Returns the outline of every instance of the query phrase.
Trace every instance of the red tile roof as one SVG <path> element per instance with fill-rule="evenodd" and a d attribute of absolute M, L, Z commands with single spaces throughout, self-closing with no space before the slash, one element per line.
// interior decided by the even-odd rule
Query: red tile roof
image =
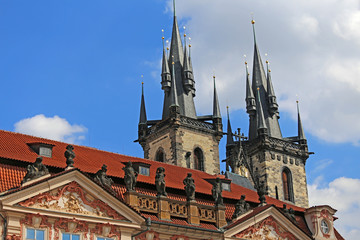
<path fill-rule="evenodd" d="M 74 160 L 75 162 L 74 166 L 85 172 L 96 173 L 104 163 L 108 166 L 108 170 L 107 174 L 110 176 L 123 178 L 125 173 L 121 170 L 125 165 L 122 163 L 130 161 L 147 163 L 151 164 L 150 171 L 150 176 L 138 175 L 138 182 L 154 184 L 155 174 L 157 168 L 161 166 L 165 167 L 165 178 L 167 188 L 179 189 L 183 190 L 184 188 L 182 181 L 186 176 L 188 172 L 192 172 L 196 187 L 196 192 L 204 194 L 211 195 L 212 185 L 204 179 L 214 178 L 214 176 L 198 170 L 184 168 L 172 165 L 144 159 L 104 151 L 93 148 L 83 146 L 73 145 L 76 156 Z M 62 168 L 66 168 L 66 161 L 64 154 L 66 149 L 67 143 L 6 131 L 0 130 L 0 158 L 11 159 L 31 163 L 35 161 L 37 154 L 26 144 L 36 142 L 54 145 L 53 150 L 52 158 L 43 157 L 43 163 L 48 166 Z M 256 192 L 240 186 L 233 184 L 231 186 L 231 192 L 224 191 L 222 197 L 232 199 L 239 199 L 240 195 L 245 193 L 247 201 L 258 203 L 258 196 Z M 18 171 L 12 174 L 8 173 L 5 175 L 9 182 L 4 185 L 4 190 L 18 186 L 22 178 L 25 173 L 24 169 Z M 267 203 L 282 207 L 283 202 L 269 197 L 267 197 Z M 206 200 L 202 200 L 202 203 L 212 205 L 213 203 L 211 197 Z M 296 211 L 304 211 L 303 208 L 289 205 Z"/>

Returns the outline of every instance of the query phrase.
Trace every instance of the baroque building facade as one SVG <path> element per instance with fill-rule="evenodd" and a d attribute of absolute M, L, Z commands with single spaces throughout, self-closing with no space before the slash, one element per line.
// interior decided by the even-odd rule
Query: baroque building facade
<path fill-rule="evenodd" d="M 95 240 L 128 240 L 273 239 L 291 240 L 302 239 L 343 239 L 334 226 L 336 210 L 326 205 L 309 207 L 306 186 L 305 164 L 309 154 L 306 140 L 299 115 L 298 136 L 286 138 L 282 136 L 278 121 L 279 113 L 269 68 L 265 74 L 256 41 L 255 44 L 252 85 L 247 74 L 246 85 L 246 100 L 250 123 L 249 134 L 247 138 L 239 132 L 232 132 L 228 113 L 227 133 L 222 131 L 222 122 L 214 77 L 213 114 L 206 116 L 197 116 L 193 99 L 195 95 L 195 85 L 189 46 L 183 46 L 175 13 L 169 56 L 164 45 L 161 79 L 164 92 L 163 114 L 161 120 L 147 120 L 144 93 L 142 92 L 138 133 L 138 140 L 144 151 L 144 159 L 99 150 L 17 133 L 0 130 L 0 232 L 3 239 L 10 240 L 30 239 Z M 227 135 L 226 154 L 227 173 L 220 175 L 219 142 L 224 134 Z"/>

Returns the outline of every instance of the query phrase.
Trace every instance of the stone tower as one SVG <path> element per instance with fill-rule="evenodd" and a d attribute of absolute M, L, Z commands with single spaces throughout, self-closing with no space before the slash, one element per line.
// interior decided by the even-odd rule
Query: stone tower
<path fill-rule="evenodd" d="M 163 39 L 163 47 L 161 83 L 164 94 L 163 114 L 161 120 L 147 120 L 145 107 L 144 94 L 142 90 L 140 117 L 138 131 L 138 140 L 144 151 L 144 158 L 168 163 L 184 167 L 201 170 L 211 174 L 218 174 L 220 170 L 218 143 L 222 137 L 222 122 L 214 78 L 213 114 L 205 116 L 197 116 L 194 102 L 195 92 L 195 84 L 190 53 L 191 45 L 186 46 L 186 34 L 184 34 L 184 46 L 181 38 L 174 7 L 174 14 L 172 34 L 170 46 L 170 53 L 167 57 Z"/>
<path fill-rule="evenodd" d="M 280 128 L 278 120 L 279 114 L 277 101 L 271 78 L 271 71 L 268 66 L 267 60 L 267 71 L 265 72 L 255 37 L 254 21 L 252 21 L 254 38 L 254 51 L 252 83 L 250 81 L 250 76 L 246 62 L 246 109 L 249 116 L 249 130 L 248 137 L 245 137 L 239 133 L 234 133 L 228 131 L 228 138 L 226 148 L 227 164 L 227 168 L 231 167 L 232 172 L 236 173 L 243 176 L 248 176 L 256 188 L 258 187 L 260 182 L 264 182 L 268 195 L 281 200 L 290 202 L 298 206 L 304 207 L 308 207 L 308 198 L 305 168 L 306 161 L 309 156 L 307 141 L 304 134 L 300 117 L 300 113 L 298 111 L 298 136 L 292 137 L 283 137 Z M 227 125 L 231 128 L 229 120 Z M 236 141 L 232 140 L 235 135 Z"/>

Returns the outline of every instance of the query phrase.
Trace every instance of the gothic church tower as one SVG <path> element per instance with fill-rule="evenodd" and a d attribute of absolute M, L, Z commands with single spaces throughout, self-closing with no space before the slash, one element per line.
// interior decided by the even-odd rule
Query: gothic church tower
<path fill-rule="evenodd" d="M 304 207 L 308 207 L 308 198 L 305 168 L 306 161 L 309 156 L 308 148 L 301 121 L 299 111 L 298 114 L 298 136 L 292 137 L 283 137 L 278 120 L 279 118 L 279 112 L 276 97 L 271 78 L 271 70 L 269 69 L 267 60 L 267 71 L 265 72 L 261 58 L 260 52 L 255 37 L 254 21 L 252 21 L 254 38 L 254 55 L 253 60 L 252 83 L 250 80 L 246 62 L 246 109 L 249 116 L 249 130 L 248 137 L 243 137 L 239 133 L 233 134 L 231 131 L 230 121 L 228 124 L 229 129 L 227 139 L 226 153 L 227 168 L 230 166 L 233 173 L 246 176 L 253 182 L 256 189 L 262 182 L 267 189 L 267 194 L 272 197 L 279 199 L 283 201 L 288 201 L 298 206 Z M 237 141 L 233 141 L 234 134 Z"/>
<path fill-rule="evenodd" d="M 184 33 L 184 47 L 180 34 L 174 7 L 174 13 L 172 34 L 169 55 L 166 54 L 165 46 L 163 41 L 163 47 L 161 83 L 164 94 L 163 114 L 161 120 L 147 120 L 144 97 L 144 92 L 142 91 L 140 115 L 138 134 L 138 140 L 144 151 L 144 158 L 199 170 L 204 171 L 210 174 L 217 174 L 220 172 L 219 151 L 218 145 L 222 135 L 222 122 L 214 78 L 213 114 L 205 116 L 197 116 L 194 102 L 195 92 L 195 84 L 191 59 L 190 52 L 191 45 L 186 46 L 186 36 Z"/>

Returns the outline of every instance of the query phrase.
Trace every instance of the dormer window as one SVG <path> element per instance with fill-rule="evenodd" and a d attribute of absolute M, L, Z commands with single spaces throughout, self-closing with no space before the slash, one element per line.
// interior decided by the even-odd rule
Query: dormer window
<path fill-rule="evenodd" d="M 150 167 L 151 165 L 146 163 L 140 162 L 132 162 L 132 165 L 135 171 L 139 173 L 138 174 L 146 176 L 150 176 Z M 128 162 L 123 162 L 124 165 L 128 164 L 126 163 Z"/>
<path fill-rule="evenodd" d="M 33 143 L 28 143 L 28 144 L 32 150 L 38 154 L 40 156 L 51 158 L 52 156 L 52 149 L 54 145 L 40 142 L 35 142 Z"/>
<path fill-rule="evenodd" d="M 139 173 L 140 175 L 149 176 L 150 175 L 150 171 L 149 167 L 141 166 L 139 166 Z"/>

